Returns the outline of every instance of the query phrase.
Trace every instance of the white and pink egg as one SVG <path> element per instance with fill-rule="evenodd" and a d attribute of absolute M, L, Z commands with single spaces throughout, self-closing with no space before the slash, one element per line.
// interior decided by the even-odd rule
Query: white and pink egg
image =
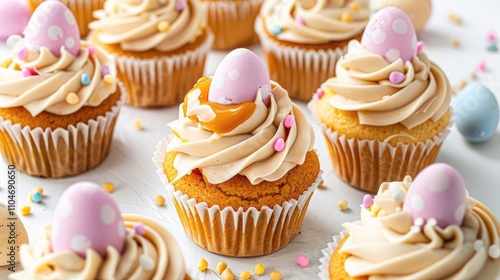
<path fill-rule="evenodd" d="M 119 209 L 112 197 L 107 193 L 98 185 L 94 183 L 84 181 L 73 184 L 62 194 L 54 211 L 51 243 L 53 252 L 71 251 L 85 258 L 87 249 L 92 249 L 99 253 L 103 258 L 107 253 L 107 246 L 115 247 L 120 254 L 124 248 L 126 231 L 122 217 Z"/>
<path fill-rule="evenodd" d="M 0 17 L 2 21 L 2 25 L 0 29 L 0 40 L 4 41 L 10 36 L 16 34 L 21 34 L 21 33 L 28 23 L 31 14 L 30 10 L 27 5 L 27 1 L 17 0 L 4 0 L 0 2 Z"/>

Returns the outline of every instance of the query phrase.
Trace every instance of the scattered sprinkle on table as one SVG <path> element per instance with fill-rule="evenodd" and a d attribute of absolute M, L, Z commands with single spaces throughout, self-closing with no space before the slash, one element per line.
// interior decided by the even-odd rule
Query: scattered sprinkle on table
<path fill-rule="evenodd" d="M 456 48 L 460 46 L 461 44 L 459 40 L 455 38 L 455 40 L 454 38 L 451 42 L 452 46 Z"/>
<path fill-rule="evenodd" d="M 460 25 L 462 22 L 462 21 L 461 17 L 456 14 L 452 12 L 448 12 L 446 15 L 447 19 L 452 23 Z"/>
<path fill-rule="evenodd" d="M 155 197 L 155 201 L 158 206 L 164 206 L 166 201 L 165 202 L 165 198 L 161 195 L 158 195 Z"/>
<path fill-rule="evenodd" d="M 136 130 L 142 130 L 143 128 L 142 121 L 140 119 L 136 119 L 133 121 L 133 125 Z"/>
<path fill-rule="evenodd" d="M 458 86 L 457 86 L 459 90 L 463 89 L 467 84 L 467 81 L 464 79 L 463 79 L 459 81 Z"/>
<path fill-rule="evenodd" d="M 205 271 L 208 267 L 208 262 L 203 258 L 201 258 L 198 263 L 198 264 L 197 268 L 201 271 Z"/>
<path fill-rule="evenodd" d="M 222 262 L 222 261 L 218 263 L 216 269 L 216 270 L 219 274 L 223 274 L 221 273 L 227 268 L 227 264 L 226 262 Z"/>
<path fill-rule="evenodd" d="M 222 280 L 234 280 L 235 277 L 232 271 L 228 268 L 227 268 L 222 272 L 221 276 Z"/>
<path fill-rule="evenodd" d="M 246 271 L 241 272 L 239 276 L 241 280 L 246 280 L 250 279 L 251 275 L 251 273 L 250 272 L 245 270 Z"/>
<path fill-rule="evenodd" d="M 279 271 L 272 271 L 270 274 L 270 279 L 273 280 L 281 280 L 282 278 L 282 273 Z"/>
<path fill-rule="evenodd" d="M 348 209 L 348 202 L 345 200 L 343 199 L 339 201 L 337 205 L 340 210 L 343 211 L 347 209 Z"/>
<path fill-rule="evenodd" d="M 109 193 L 113 193 L 115 188 L 114 183 L 110 182 L 105 182 L 104 184 L 103 182 L 103 187 L 105 191 Z"/>
<path fill-rule="evenodd" d="M 259 264 L 256 265 L 254 269 L 254 271 L 257 275 L 261 275 L 265 273 L 265 269 L 263 265 L 259 263 Z"/>
<path fill-rule="evenodd" d="M 26 205 L 25 205 L 21 207 L 20 210 L 21 215 L 26 216 L 30 214 L 31 212 L 31 207 Z"/>
<path fill-rule="evenodd" d="M 297 257 L 297 263 L 302 267 L 307 267 L 309 263 L 309 261 L 308 257 L 302 254 Z"/>

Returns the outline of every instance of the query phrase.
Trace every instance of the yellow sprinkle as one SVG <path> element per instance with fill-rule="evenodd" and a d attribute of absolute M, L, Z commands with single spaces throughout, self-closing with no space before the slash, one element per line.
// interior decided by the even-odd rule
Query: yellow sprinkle
<path fill-rule="evenodd" d="M 241 272 L 239 276 L 241 280 L 247 280 L 251 277 L 251 273 L 250 272 L 245 270 L 246 271 Z"/>
<path fill-rule="evenodd" d="M 103 182 L 103 187 L 105 191 L 109 193 L 113 193 L 115 188 L 114 183 L 110 182 L 105 182 L 104 184 Z"/>
<path fill-rule="evenodd" d="M 228 268 L 227 268 L 222 272 L 221 276 L 222 280 L 234 280 L 235 277 L 232 271 Z"/>
<path fill-rule="evenodd" d="M 353 11 L 358 11 L 360 8 L 360 4 L 358 2 L 354 1 L 350 3 L 349 6 Z"/>
<path fill-rule="evenodd" d="M 471 72 L 470 74 L 470 78 L 474 80 L 477 80 L 478 79 L 477 74 L 476 72 Z"/>
<path fill-rule="evenodd" d="M 161 195 L 158 195 L 155 197 L 155 201 L 158 206 L 164 206 L 166 201 L 165 202 L 165 198 Z"/>
<path fill-rule="evenodd" d="M 142 123 L 140 119 L 135 119 L 133 123 L 134 128 L 137 130 L 142 130 L 143 128 L 143 127 Z"/>
<path fill-rule="evenodd" d="M 453 47 L 459 47 L 461 43 L 460 42 L 459 40 L 455 38 L 455 39 L 452 40 L 451 43 Z"/>
<path fill-rule="evenodd" d="M 339 201 L 337 205 L 340 210 L 343 211 L 348 209 L 348 203 L 347 201 L 342 199 L 342 200 Z"/>
<path fill-rule="evenodd" d="M 343 12 L 341 15 L 341 21 L 346 22 L 352 22 L 353 20 L 353 19 L 350 13 L 348 12 Z"/>
<path fill-rule="evenodd" d="M 13 61 L 13 60 L 14 59 L 10 58 L 6 60 L 1 63 L 1 66 L 5 68 L 8 68 Z"/>
<path fill-rule="evenodd" d="M 327 89 L 325 92 L 325 94 L 329 95 L 333 95 L 336 94 L 334 90 L 330 89 Z"/>
<path fill-rule="evenodd" d="M 78 104 L 80 100 L 79 99 L 78 95 L 74 94 L 76 93 L 70 92 L 72 93 L 67 94 L 66 98 L 66 102 L 71 105 L 73 105 Z"/>
<path fill-rule="evenodd" d="M 270 278 L 272 280 L 281 280 L 282 278 L 282 273 L 279 271 L 273 271 L 272 273 L 271 271 Z"/>
<path fill-rule="evenodd" d="M 31 211 L 31 207 L 26 205 L 24 207 L 23 205 L 20 209 L 20 213 L 24 216 L 29 215 Z"/>
<path fill-rule="evenodd" d="M 208 263 L 205 259 L 201 258 L 198 263 L 198 269 L 201 271 L 205 271 L 208 267 Z"/>
<path fill-rule="evenodd" d="M 220 262 L 217 265 L 216 270 L 220 275 L 227 267 L 227 263 L 225 262 Z"/>
<path fill-rule="evenodd" d="M 458 84 L 458 89 L 462 89 L 467 85 L 467 81 L 465 80 L 460 80 Z"/>
<path fill-rule="evenodd" d="M 166 21 L 160 21 L 162 22 L 158 23 L 157 27 L 158 31 L 163 32 L 164 32 L 168 31 L 170 27 L 170 23 Z"/>
<path fill-rule="evenodd" d="M 461 24 L 462 22 L 462 21 L 461 17 L 451 12 L 448 12 L 446 15 L 447 19 L 451 22 L 457 24 Z"/>
<path fill-rule="evenodd" d="M 110 84 L 114 83 L 115 79 L 112 75 L 108 74 L 106 75 L 105 75 L 103 79 L 105 83 Z"/>
<path fill-rule="evenodd" d="M 42 196 L 44 193 L 44 189 L 40 187 L 38 187 L 34 189 L 34 191 L 38 191 Z"/>
<path fill-rule="evenodd" d="M 381 207 L 377 204 L 375 203 L 374 202 L 370 208 L 372 218 L 373 217 L 377 217 L 378 213 L 381 211 Z"/>
<path fill-rule="evenodd" d="M 254 271 L 257 275 L 261 275 L 265 273 L 265 269 L 263 265 L 259 263 L 259 264 L 256 265 L 254 269 Z"/>
<path fill-rule="evenodd" d="M 456 94 L 457 92 L 457 91 L 456 87 L 452 86 L 451 88 L 452 94 Z"/>

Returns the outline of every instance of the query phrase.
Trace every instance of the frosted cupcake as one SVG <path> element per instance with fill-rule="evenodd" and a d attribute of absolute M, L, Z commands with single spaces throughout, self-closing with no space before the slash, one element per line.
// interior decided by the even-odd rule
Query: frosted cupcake
<path fill-rule="evenodd" d="M 102 47 L 113 55 L 117 63 L 119 77 L 124 83 L 128 91 L 126 103 L 132 105 L 140 107 L 157 107 L 173 105 L 177 105 L 182 102 L 184 95 L 204 72 L 205 59 L 213 42 L 213 36 L 207 26 L 207 17 L 206 10 L 198 0 L 146 0 L 142 1 L 128 0 L 108 0 L 105 5 L 103 10 L 96 11 L 94 14 L 98 20 L 90 24 L 90 28 L 94 31 L 91 37 L 92 42 Z"/>
<path fill-rule="evenodd" d="M 287 89 L 291 98 L 308 101 L 319 85 L 328 78 L 334 76 L 335 63 L 345 52 L 348 42 L 353 39 L 360 39 L 363 31 L 368 21 L 370 13 L 368 0 L 344 1 L 332 1 L 266 0 L 256 21 L 256 31 L 259 36 L 267 63 L 271 78 Z"/>
<path fill-rule="evenodd" d="M 45 177 L 60 177 L 78 174 L 94 167 L 104 160 L 108 152 L 112 139 L 114 127 L 122 102 L 121 98 L 125 91 L 116 79 L 116 68 L 112 57 L 103 50 L 80 40 L 80 34 L 74 18 L 66 6 L 57 1 L 48 1 L 41 4 L 33 14 L 24 32 L 25 37 L 15 36 L 9 40 L 15 54 L 0 65 L 0 150 L 6 161 L 27 174 Z"/>
<path fill-rule="evenodd" d="M 245 49 L 237 49 L 228 54 L 221 63 L 212 78 L 203 78 L 189 91 L 180 107 L 179 119 L 169 123 L 174 137 L 166 138 L 158 145 L 154 160 L 162 181 L 170 192 L 175 206 L 186 232 L 200 246 L 215 253 L 238 257 L 270 254 L 285 246 L 298 234 L 313 192 L 319 182 L 320 169 L 318 157 L 313 149 L 314 133 L 303 112 L 291 102 L 285 89 L 270 80 L 263 64 L 256 55 Z"/>
<path fill-rule="evenodd" d="M 366 191 L 375 192 L 382 182 L 402 180 L 406 175 L 414 176 L 425 167 L 434 162 L 444 139 L 448 134 L 451 117 L 450 109 L 451 89 L 448 79 L 441 69 L 428 58 L 421 44 L 417 43 L 415 32 L 407 15 L 398 9 L 393 7 L 382 10 L 374 16 L 368 25 L 361 42 L 353 41 L 349 43 L 348 51 L 337 64 L 335 78 L 331 78 L 322 84 L 309 106 L 322 128 L 329 147 L 335 171 L 339 177 L 349 184 Z"/>
<path fill-rule="evenodd" d="M 186 273 L 181 251 L 174 239 L 163 226 L 153 219 L 138 215 L 121 215 L 118 207 L 112 197 L 97 184 L 89 182 L 79 182 L 72 185 L 62 194 L 54 211 L 53 222 L 42 227 L 38 242 L 34 246 L 26 244 L 21 246 L 20 256 L 23 270 L 9 275 L 10 279 L 140 279 L 169 279 L 178 280 L 185 279 Z"/>
<path fill-rule="evenodd" d="M 324 280 L 335 279 L 498 279 L 500 275 L 500 222 L 487 207 L 467 194 L 463 180 L 456 170 L 445 164 L 433 164 L 422 171 L 413 182 L 408 175 L 402 182 L 383 183 L 374 199 L 365 199 L 361 211 L 361 220 L 343 224 L 347 231 L 346 237 L 335 236 L 329 247 L 323 250 L 324 256 L 321 260 L 320 278 Z"/>

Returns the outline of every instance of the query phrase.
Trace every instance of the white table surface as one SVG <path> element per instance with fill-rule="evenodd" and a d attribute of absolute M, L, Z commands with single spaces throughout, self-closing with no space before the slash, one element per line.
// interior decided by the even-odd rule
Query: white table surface
<path fill-rule="evenodd" d="M 90 180 L 98 183 L 113 182 L 116 188 L 113 196 L 123 213 L 139 213 L 158 219 L 173 234 L 183 250 L 187 268 L 193 277 L 204 279 L 218 279 L 211 273 L 207 274 L 196 272 L 196 264 L 201 257 L 207 259 L 210 268 L 214 269 L 219 261 L 225 261 L 237 276 L 244 270 L 253 271 L 255 264 L 262 263 L 266 268 L 266 274 L 261 277 L 253 275 L 251 279 L 269 279 L 271 270 L 280 270 L 283 274 L 283 279 L 316 279 L 322 250 L 340 230 L 343 222 L 357 220 L 363 193 L 345 184 L 334 174 L 324 141 L 316 124 L 316 146 L 320 155 L 325 187 L 316 191 L 312 199 L 300 233 L 286 248 L 268 256 L 251 258 L 231 258 L 209 253 L 192 242 L 185 233 L 169 200 L 166 207 L 155 206 L 154 197 L 159 194 L 167 195 L 155 172 L 156 168 L 151 160 L 157 142 L 170 133 L 167 123 L 177 117 L 178 107 L 162 109 L 139 109 L 126 106 L 122 110 L 116 126 L 114 141 L 107 159 L 95 169 L 77 176 L 60 179 L 41 179 L 18 173 L 17 186 L 17 206 L 31 204 L 32 214 L 22 218 L 32 244 L 37 240 L 39 227 L 50 221 L 59 196 L 69 184 L 83 180 Z M 478 60 L 485 59 L 489 70 L 479 74 L 479 80 L 489 85 L 496 91 L 495 95 L 500 101 L 500 52 L 493 53 L 486 51 L 486 32 L 493 31 L 500 36 L 500 0 L 469 1 L 465 0 L 440 0 L 433 2 L 433 12 L 431 18 L 419 35 L 419 39 L 425 41 L 425 50 L 431 59 L 443 68 L 454 86 L 462 79 L 470 80 L 469 76 Z M 451 164 L 462 174 L 471 196 L 475 197 L 491 208 L 496 215 L 500 218 L 500 128 L 488 142 L 472 145 L 464 141 L 457 129 L 453 127 L 438 156 L 437 161 Z M 0 201 L 7 201 L 7 165 L 0 159 Z M 211 76 L 226 52 L 213 52 L 208 56 L 206 74 Z M 43 187 L 45 191 L 44 203 L 36 204 L 28 202 L 27 193 L 35 187 Z M 449 11 L 462 17 L 462 25 L 451 24 L 445 17 Z M 296 259 L 299 254 L 304 254 L 311 260 L 307 268 L 298 267 Z M 337 207 L 337 202 L 342 199 L 349 201 L 349 210 L 341 212 Z M 145 128 L 141 131 L 135 130 L 132 122 L 136 119 L 141 120 Z M 0 57 L 9 56 L 9 50 L 4 46 L 0 46 Z M 461 42 L 460 48 L 452 48 L 451 41 L 455 38 Z M 262 53 L 258 45 L 248 47 L 262 57 Z M 308 113 L 305 103 L 297 102 Z"/>

